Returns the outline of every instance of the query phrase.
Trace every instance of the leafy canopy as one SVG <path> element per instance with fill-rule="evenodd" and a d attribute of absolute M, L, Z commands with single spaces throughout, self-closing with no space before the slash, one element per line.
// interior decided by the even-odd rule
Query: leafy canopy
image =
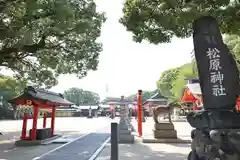
<path fill-rule="evenodd" d="M 227 35 L 224 37 L 224 41 L 228 47 L 230 51 L 233 55 L 234 56 L 237 63 L 237 66 L 239 70 L 240 68 L 240 36 L 236 35 Z"/>
<path fill-rule="evenodd" d="M 1 75 L 0 76 L 0 97 L 1 97 L 5 100 L 9 100 L 14 98 L 23 92 L 24 89 L 26 85 L 26 83 L 18 81 L 17 80 L 12 78 L 12 77 Z"/>
<path fill-rule="evenodd" d="M 142 102 L 144 102 L 155 94 L 156 94 L 157 90 L 151 91 L 144 91 L 143 89 L 142 94 Z M 135 100 L 137 100 L 138 94 L 139 93 L 135 93 L 135 94 L 130 95 L 126 97 L 126 99 Z"/>
<path fill-rule="evenodd" d="M 157 82 L 157 88 L 160 89 L 161 93 L 166 97 L 172 97 L 174 96 L 172 92 L 171 91 L 173 87 L 173 81 L 176 80 L 179 74 L 179 70 L 181 69 L 177 68 L 172 68 L 174 69 L 170 69 L 163 72 L 160 77 L 158 81 Z"/>
<path fill-rule="evenodd" d="M 6 67 L 14 71 L 16 77 L 26 79 L 36 84 L 43 85 L 47 88 L 57 84 L 56 78 L 61 74 L 75 74 L 80 78 L 86 76 L 88 70 L 97 70 L 99 53 L 102 51 L 102 44 L 97 42 L 97 38 L 100 36 L 101 26 L 105 19 L 105 14 L 96 12 L 96 5 L 93 0 L 0 0 L 0 67 Z"/>
<path fill-rule="evenodd" d="M 187 82 L 186 79 L 189 79 L 198 77 L 198 73 L 196 72 L 196 68 L 195 61 L 190 62 L 192 63 L 187 63 L 179 67 L 178 67 L 164 71 L 157 82 L 157 88 L 160 89 L 164 96 L 170 97 L 171 99 L 175 100 L 179 100 L 181 97 L 183 89 L 184 89 Z"/>
<path fill-rule="evenodd" d="M 72 88 L 71 88 L 65 91 L 64 94 L 67 100 L 68 100 L 76 104 L 77 105 L 84 105 L 82 104 L 91 105 L 95 105 L 99 102 L 100 98 L 98 94 L 90 91 L 86 91 L 82 89 L 78 88 L 74 88 L 76 87 Z"/>
<path fill-rule="evenodd" d="M 134 34 L 134 39 L 136 42 L 140 42 L 144 39 L 149 41 L 155 44 L 167 42 L 170 42 L 172 37 L 175 36 L 181 38 L 185 38 L 191 36 L 192 32 L 191 28 L 193 20 L 201 16 L 208 15 L 212 15 L 218 19 L 223 33 L 233 34 L 240 35 L 240 10 L 240 2 L 236 0 L 182 0 L 148 0 L 150 1 L 142 0 L 125 0 L 123 11 L 124 14 L 120 21 L 126 28 Z"/>

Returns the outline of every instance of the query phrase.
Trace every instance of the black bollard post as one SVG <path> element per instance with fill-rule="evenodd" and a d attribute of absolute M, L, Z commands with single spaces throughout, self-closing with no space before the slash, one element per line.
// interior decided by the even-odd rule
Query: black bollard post
<path fill-rule="evenodd" d="M 111 160 L 118 160 L 118 123 L 111 123 Z"/>

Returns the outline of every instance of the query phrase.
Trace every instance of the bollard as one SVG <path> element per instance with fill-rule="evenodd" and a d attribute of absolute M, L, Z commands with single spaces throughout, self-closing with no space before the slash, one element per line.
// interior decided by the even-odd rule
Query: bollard
<path fill-rule="evenodd" d="M 118 123 L 111 123 L 111 160 L 118 160 Z"/>

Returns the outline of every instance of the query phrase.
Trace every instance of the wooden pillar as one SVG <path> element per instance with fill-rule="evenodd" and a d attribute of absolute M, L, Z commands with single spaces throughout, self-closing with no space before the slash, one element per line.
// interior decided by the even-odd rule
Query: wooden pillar
<path fill-rule="evenodd" d="M 56 110 L 56 106 L 54 106 L 52 107 L 52 111 L 51 124 L 51 135 L 54 136 L 55 120 Z"/>
<path fill-rule="evenodd" d="M 43 118 L 43 128 L 46 128 L 47 113 L 45 112 L 44 111 Z"/>
<path fill-rule="evenodd" d="M 27 121 L 28 117 L 27 113 L 24 113 L 24 115 L 22 127 L 22 134 L 20 138 L 21 140 L 25 140 L 26 139 L 27 127 Z"/>
<path fill-rule="evenodd" d="M 142 90 L 139 90 L 138 93 L 138 129 L 139 135 L 141 138 L 142 134 Z"/>
<path fill-rule="evenodd" d="M 31 140 L 36 140 L 37 126 L 38 114 L 38 110 L 39 110 L 38 106 L 34 106 L 33 109 L 34 110 L 33 117 L 32 131 L 31 134 Z"/>

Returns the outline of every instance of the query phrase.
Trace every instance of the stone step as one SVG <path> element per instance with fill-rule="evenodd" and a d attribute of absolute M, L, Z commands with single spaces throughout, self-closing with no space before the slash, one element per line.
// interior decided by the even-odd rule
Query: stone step
<path fill-rule="evenodd" d="M 119 130 L 119 135 L 130 135 L 131 133 L 131 131 L 129 130 Z"/>
<path fill-rule="evenodd" d="M 153 129 L 153 132 L 154 138 L 177 138 L 177 131 L 175 130 L 157 130 Z"/>
<path fill-rule="evenodd" d="M 174 127 L 173 123 L 165 122 L 161 122 L 163 123 L 155 123 L 154 125 L 154 129 L 159 130 L 174 130 Z"/>
<path fill-rule="evenodd" d="M 134 135 L 130 135 L 132 134 L 128 135 L 119 135 L 119 143 L 126 143 L 133 144 L 134 142 Z"/>

